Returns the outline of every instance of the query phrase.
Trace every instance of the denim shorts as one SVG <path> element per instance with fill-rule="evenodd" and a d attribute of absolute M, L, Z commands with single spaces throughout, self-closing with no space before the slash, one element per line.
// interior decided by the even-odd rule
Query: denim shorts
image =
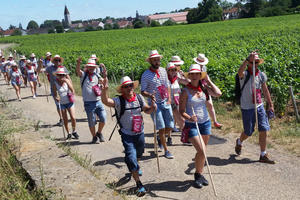
<path fill-rule="evenodd" d="M 211 135 L 211 121 L 209 120 L 203 123 L 198 123 L 199 130 L 201 135 Z M 193 137 L 198 136 L 198 132 L 196 126 L 196 124 L 192 122 L 185 122 L 185 128 L 190 128 L 188 136 L 188 138 L 192 138 Z"/>
<path fill-rule="evenodd" d="M 171 105 L 167 104 L 166 101 L 165 102 L 157 103 L 156 120 L 156 129 L 159 130 L 166 128 L 173 128 L 174 126 L 174 122 L 172 109 Z M 151 115 L 152 121 L 154 118 L 154 111 Z"/>
<path fill-rule="evenodd" d="M 137 158 L 141 158 L 143 153 L 144 153 L 145 142 L 144 137 L 144 133 L 139 134 L 135 135 L 129 135 L 121 133 L 121 137 L 122 141 L 125 151 L 125 162 L 130 172 L 139 170 L 140 167 L 139 167 L 138 163 Z"/>
<path fill-rule="evenodd" d="M 19 86 L 23 85 L 22 84 L 22 83 L 21 81 L 18 85 L 17 82 L 11 81 L 11 85 L 14 86 L 14 85 Z"/>
<path fill-rule="evenodd" d="M 255 114 L 255 110 L 253 109 L 242 109 L 242 118 L 243 122 L 244 132 L 247 136 L 251 136 L 253 134 L 255 126 L 256 120 Z M 258 122 L 258 130 L 261 131 L 269 131 L 270 129 L 270 127 L 266 113 L 263 105 L 262 105 L 257 108 Z"/>
<path fill-rule="evenodd" d="M 84 106 L 87 116 L 89 127 L 94 127 L 96 124 L 96 114 L 98 117 L 100 122 L 105 123 L 106 119 L 106 112 L 104 106 L 101 101 L 87 101 L 89 102 L 84 102 Z"/>
<path fill-rule="evenodd" d="M 65 104 L 61 104 L 61 110 L 63 110 L 71 108 L 73 105 L 74 107 L 74 103 L 69 103 Z"/>

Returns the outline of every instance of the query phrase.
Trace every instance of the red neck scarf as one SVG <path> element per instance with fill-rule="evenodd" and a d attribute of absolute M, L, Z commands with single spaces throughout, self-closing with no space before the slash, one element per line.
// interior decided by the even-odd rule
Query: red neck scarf
<path fill-rule="evenodd" d="M 123 98 L 129 102 L 133 102 L 136 101 L 136 95 L 134 92 L 133 98 L 132 96 L 129 100 L 125 95 L 122 95 Z"/>
<path fill-rule="evenodd" d="M 252 76 L 253 74 L 253 67 L 248 66 L 248 71 Z M 257 68 L 255 68 L 255 76 L 258 76 L 259 72 L 259 69 Z"/>
<path fill-rule="evenodd" d="M 31 65 L 27 66 L 29 65 L 26 65 L 27 69 L 30 70 L 32 69 L 32 66 Z"/>
<path fill-rule="evenodd" d="M 87 71 L 88 75 L 90 81 L 92 81 L 92 79 L 94 72 Z"/>
<path fill-rule="evenodd" d="M 174 76 L 173 78 L 170 76 L 168 76 L 168 78 L 172 85 L 177 79 L 177 76 Z"/>
<path fill-rule="evenodd" d="M 11 69 L 15 72 L 18 72 L 18 68 L 16 67 L 15 67 Z"/>
<path fill-rule="evenodd" d="M 153 70 L 151 66 L 150 68 L 148 69 L 152 72 L 156 73 L 157 77 L 160 78 L 159 71 L 158 69 L 154 70 L 154 68 Z"/>
<path fill-rule="evenodd" d="M 187 86 L 188 87 L 193 90 L 196 91 L 202 92 L 202 90 L 199 84 L 198 87 L 193 86 L 190 82 Z"/>

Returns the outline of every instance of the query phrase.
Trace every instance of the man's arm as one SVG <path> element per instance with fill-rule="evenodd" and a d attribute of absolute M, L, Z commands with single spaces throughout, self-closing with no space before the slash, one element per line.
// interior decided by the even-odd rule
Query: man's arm
<path fill-rule="evenodd" d="M 101 99 L 104 105 L 108 106 L 109 107 L 115 107 L 115 101 L 114 103 L 113 99 L 109 98 L 108 93 L 108 81 L 107 77 L 105 77 L 103 83 L 104 86 L 102 90 Z"/>
<path fill-rule="evenodd" d="M 269 106 L 268 110 L 272 110 L 270 111 L 274 112 L 274 108 L 271 98 L 268 88 L 266 83 L 263 83 L 262 86 L 264 97 L 265 97 L 267 102 Z"/>
<path fill-rule="evenodd" d="M 80 56 L 77 60 L 76 71 L 76 75 L 80 77 L 82 77 L 82 73 L 83 75 L 81 68 L 80 70 L 81 58 Z"/>

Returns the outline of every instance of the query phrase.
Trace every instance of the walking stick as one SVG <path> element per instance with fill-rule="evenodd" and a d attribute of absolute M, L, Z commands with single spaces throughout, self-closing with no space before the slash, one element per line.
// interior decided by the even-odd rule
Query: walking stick
<path fill-rule="evenodd" d="M 158 173 L 160 173 L 159 159 L 158 155 L 157 140 L 156 124 L 156 111 L 154 111 L 154 115 L 153 119 L 154 123 L 154 150 L 156 155 L 157 161 Z"/>
<path fill-rule="evenodd" d="M 253 87 L 254 96 L 255 112 L 256 126 L 255 124 L 257 130 L 258 128 L 258 120 L 257 109 L 257 105 L 256 92 L 255 77 L 255 59 L 253 59 L 253 66 L 252 70 L 253 78 L 253 85 L 252 89 Z"/>
<path fill-rule="evenodd" d="M 47 102 L 49 103 L 49 99 L 47 91 L 47 87 L 46 83 L 47 85 L 46 81 L 47 83 L 47 78 L 45 74 L 44 73 L 44 72 L 41 73 L 45 76 L 43 76 L 44 82 L 45 94 L 47 98 Z"/>
<path fill-rule="evenodd" d="M 207 166 L 211 182 L 212 182 L 212 184 L 215 196 L 217 196 L 216 190 L 213 180 L 209 165 L 208 160 L 206 154 L 206 150 L 204 142 L 199 130 L 198 123 L 199 122 L 195 122 L 199 138 L 200 138 L 200 142 L 202 147 L 203 152 Z M 194 116 L 195 114 L 194 109 L 192 105 L 192 110 Z"/>
<path fill-rule="evenodd" d="M 117 122 L 109 138 L 109 142 L 110 141 L 116 128 L 117 128 L 118 123 Z"/>
<path fill-rule="evenodd" d="M 58 102 L 59 112 L 61 116 L 62 123 L 62 127 L 64 139 L 66 142 L 66 139 L 64 127 L 64 120 L 62 115 L 61 106 L 60 102 Z"/>

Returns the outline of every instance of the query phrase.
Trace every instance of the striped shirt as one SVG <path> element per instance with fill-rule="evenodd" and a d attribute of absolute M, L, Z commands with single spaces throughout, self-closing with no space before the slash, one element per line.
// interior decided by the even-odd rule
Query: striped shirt
<path fill-rule="evenodd" d="M 163 102 L 167 100 L 167 98 L 161 98 L 160 91 L 157 89 L 161 86 L 165 86 L 166 90 L 167 89 L 170 87 L 168 78 L 167 73 L 165 69 L 161 67 L 159 67 L 158 72 L 160 76 L 160 78 L 157 77 L 156 73 L 149 70 L 149 69 L 145 71 L 142 75 L 141 80 L 141 90 L 142 92 L 145 91 L 151 94 L 153 94 L 154 90 L 156 92 L 155 94 L 156 102 L 159 103 Z"/>

